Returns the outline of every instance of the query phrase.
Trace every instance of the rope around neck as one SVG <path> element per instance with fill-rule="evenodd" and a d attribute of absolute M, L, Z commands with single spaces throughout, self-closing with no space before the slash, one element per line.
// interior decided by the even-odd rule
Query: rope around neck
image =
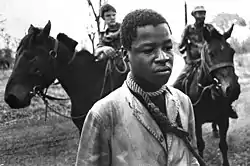
<path fill-rule="evenodd" d="M 147 92 L 143 91 L 141 87 L 134 81 L 132 77 L 131 72 L 129 72 L 127 76 L 126 83 L 129 89 L 141 96 L 147 105 L 149 110 L 149 111 L 155 120 L 162 126 L 164 126 L 164 131 L 163 131 L 165 134 L 170 133 L 172 133 L 183 140 L 187 147 L 200 164 L 200 166 L 206 166 L 206 164 L 204 161 L 195 150 L 191 144 L 188 132 L 184 131 L 179 116 L 177 116 L 177 121 L 179 126 L 178 128 L 177 124 L 173 123 L 170 122 L 168 117 L 162 113 L 156 105 L 151 101 Z M 161 89 L 157 91 L 157 94 L 162 94 L 163 92 L 167 92 L 167 87 L 166 85 L 161 87 Z"/>

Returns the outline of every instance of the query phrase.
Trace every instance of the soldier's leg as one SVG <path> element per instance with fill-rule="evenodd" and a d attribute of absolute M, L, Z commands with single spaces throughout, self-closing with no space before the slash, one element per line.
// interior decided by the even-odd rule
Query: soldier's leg
<path fill-rule="evenodd" d="M 183 82 L 186 77 L 187 76 L 190 69 L 190 66 L 186 64 L 180 75 L 178 76 L 174 84 L 174 87 L 180 90 L 185 93 L 184 91 L 185 87 L 184 89 L 184 83 Z"/>

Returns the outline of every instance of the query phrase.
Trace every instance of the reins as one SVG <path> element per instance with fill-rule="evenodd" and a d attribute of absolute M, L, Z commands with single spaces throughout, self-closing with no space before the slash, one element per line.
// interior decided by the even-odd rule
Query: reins
<path fill-rule="evenodd" d="M 102 87 L 101 92 L 99 96 L 101 98 L 103 96 L 105 88 L 105 86 L 107 82 L 107 78 L 110 77 L 111 81 L 110 79 L 110 83 L 111 91 L 115 90 L 114 89 L 114 84 L 113 86 L 112 76 L 113 68 L 115 68 L 115 69 L 119 74 L 123 74 L 127 72 L 128 71 L 128 67 L 126 62 L 125 61 L 123 57 L 122 59 L 122 63 L 124 66 L 124 70 L 120 70 L 115 63 L 116 58 L 120 58 L 119 55 L 119 51 L 116 51 L 116 55 L 113 57 L 108 57 L 105 69 L 105 71 Z"/>

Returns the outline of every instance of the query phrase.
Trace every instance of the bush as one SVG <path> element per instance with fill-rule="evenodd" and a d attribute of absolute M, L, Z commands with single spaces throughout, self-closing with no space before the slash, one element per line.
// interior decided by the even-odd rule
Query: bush
<path fill-rule="evenodd" d="M 247 38 L 247 39 L 241 42 L 236 38 L 232 38 L 230 42 L 231 45 L 235 50 L 237 54 L 242 54 L 249 53 L 250 51 L 250 37 Z"/>

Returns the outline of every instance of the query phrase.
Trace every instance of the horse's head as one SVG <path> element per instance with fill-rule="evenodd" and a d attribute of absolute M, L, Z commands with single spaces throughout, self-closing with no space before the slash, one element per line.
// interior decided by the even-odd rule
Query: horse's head
<path fill-rule="evenodd" d="M 238 77 L 235 73 L 234 62 L 233 64 L 235 51 L 234 50 L 226 40 L 230 37 L 233 29 L 233 24 L 232 27 L 226 32 L 223 35 L 219 33 L 216 29 L 208 29 L 204 28 L 204 33 L 203 31 L 204 38 L 206 42 L 203 48 L 201 55 L 201 57 L 207 69 L 208 74 L 210 82 L 214 84 L 216 86 L 213 86 L 211 90 L 212 98 L 214 99 L 219 96 L 222 96 L 228 98 L 232 98 L 233 95 L 236 100 L 238 98 L 240 91 L 240 87 L 238 83 Z"/>
<path fill-rule="evenodd" d="M 15 108 L 22 108 L 28 106 L 34 94 L 34 91 L 41 91 L 48 87 L 56 78 L 55 70 L 57 54 L 59 45 L 58 41 L 49 36 L 51 28 L 50 20 L 43 29 L 38 28 L 30 25 L 28 32 L 28 34 L 23 37 L 17 49 L 16 53 L 16 57 L 14 67 L 11 75 L 6 86 L 5 93 L 5 101 L 10 107 Z"/>

